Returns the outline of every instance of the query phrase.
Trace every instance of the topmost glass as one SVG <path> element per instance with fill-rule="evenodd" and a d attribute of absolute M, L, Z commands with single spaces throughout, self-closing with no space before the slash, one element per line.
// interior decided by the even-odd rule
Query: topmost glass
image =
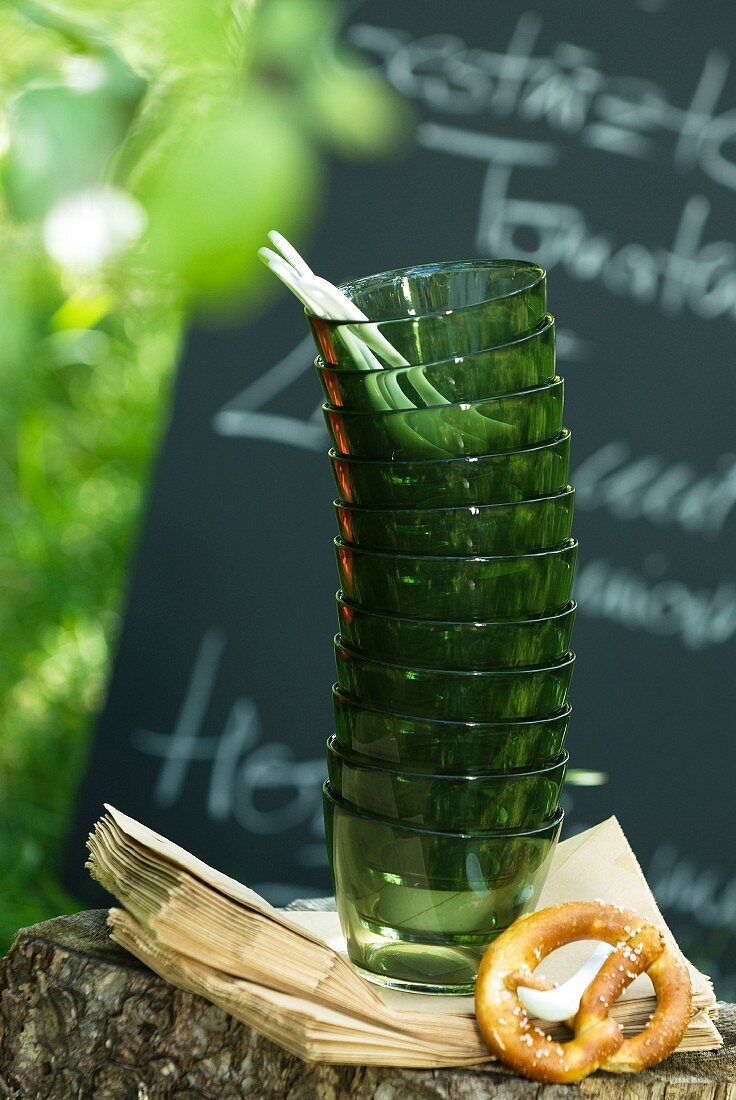
<path fill-rule="evenodd" d="M 371 337 L 378 331 L 410 365 L 424 364 L 481 351 L 512 340 L 530 331 L 542 321 L 547 311 L 546 272 L 540 265 L 520 260 L 479 259 L 416 266 L 376 274 L 341 284 L 341 289 L 370 319 L 364 323 L 328 321 L 306 312 L 319 352 L 327 365 L 349 369 L 362 369 L 365 365 L 356 361 L 354 335 L 360 336 L 372 346 L 373 353 L 383 365 L 392 365 L 376 347 Z"/>

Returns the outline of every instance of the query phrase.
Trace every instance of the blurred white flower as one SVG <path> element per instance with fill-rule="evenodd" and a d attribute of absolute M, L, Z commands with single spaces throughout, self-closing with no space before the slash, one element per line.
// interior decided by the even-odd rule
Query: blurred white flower
<path fill-rule="evenodd" d="M 112 186 L 98 186 L 77 192 L 62 199 L 52 208 L 43 223 L 43 240 L 49 255 L 64 268 L 80 274 L 93 272 L 110 260 L 143 232 L 146 225 L 146 214 L 138 202 L 126 192 Z"/>
<path fill-rule="evenodd" d="M 66 86 L 82 92 L 94 91 L 102 87 L 107 79 L 107 71 L 103 63 L 98 59 L 83 55 L 73 55 L 66 58 L 63 64 L 63 70 Z"/>

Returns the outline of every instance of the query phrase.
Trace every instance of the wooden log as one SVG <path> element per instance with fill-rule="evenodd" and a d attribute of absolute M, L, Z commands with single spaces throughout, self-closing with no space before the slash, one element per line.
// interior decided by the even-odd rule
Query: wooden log
<path fill-rule="evenodd" d="M 0 1096 L 8 1100 L 253 1100 L 490 1100 L 690 1100 L 736 1100 L 736 1006 L 722 1004 L 719 1025 L 726 1041 L 722 1051 L 675 1055 L 651 1071 L 624 1078 L 599 1073 L 574 1086 L 543 1086 L 509 1074 L 496 1065 L 467 1070 L 414 1071 L 391 1068 L 330 1067 L 305 1064 L 202 999 L 173 988 L 108 939 L 104 909 L 56 919 L 22 930 L 0 968 Z"/>

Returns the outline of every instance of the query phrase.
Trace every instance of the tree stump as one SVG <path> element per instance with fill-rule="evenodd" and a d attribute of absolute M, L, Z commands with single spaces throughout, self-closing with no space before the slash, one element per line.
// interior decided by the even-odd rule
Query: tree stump
<path fill-rule="evenodd" d="M 202 999 L 173 988 L 108 939 L 104 909 L 56 919 L 22 930 L 7 957 L 0 964 L 0 1097 L 15 1100 L 285 1100 L 527 1100 L 686 1100 L 736 1100 L 736 1006 L 722 1005 L 719 1023 L 726 1046 L 714 1052 L 675 1055 L 653 1070 L 625 1078 L 598 1073 L 575 1086 L 540 1085 L 509 1074 L 497 1066 L 435 1071 L 307 1065 Z"/>

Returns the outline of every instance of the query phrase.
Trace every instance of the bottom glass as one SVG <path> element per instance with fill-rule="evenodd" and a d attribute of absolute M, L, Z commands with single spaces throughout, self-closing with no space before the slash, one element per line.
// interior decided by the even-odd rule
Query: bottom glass
<path fill-rule="evenodd" d="M 443 994 L 468 994 L 473 990 L 479 964 L 489 943 L 520 915 L 533 908 L 546 877 L 563 822 L 562 809 L 538 829 L 471 834 L 435 832 L 404 825 L 354 811 L 337 799 L 326 782 L 323 789 L 327 844 L 338 912 L 350 959 L 368 980 L 409 991 Z"/>

